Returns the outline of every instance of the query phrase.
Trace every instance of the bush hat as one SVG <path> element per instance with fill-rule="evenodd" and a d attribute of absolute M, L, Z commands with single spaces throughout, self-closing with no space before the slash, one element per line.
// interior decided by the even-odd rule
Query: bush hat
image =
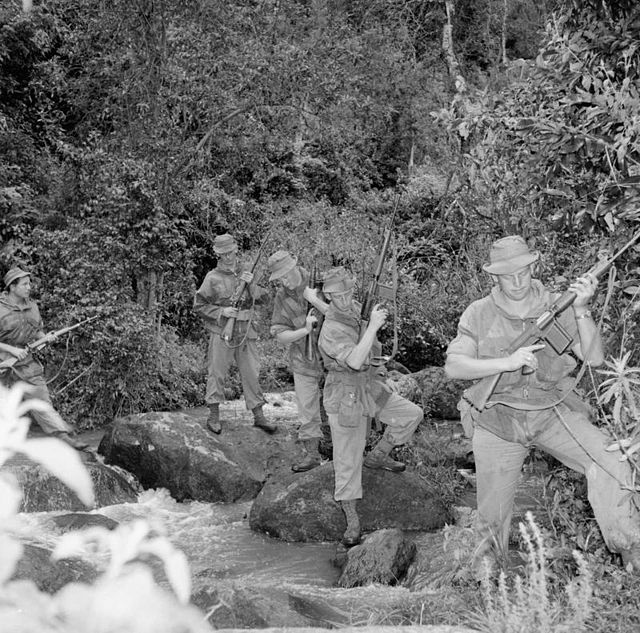
<path fill-rule="evenodd" d="M 539 256 L 539 251 L 530 251 L 528 246 L 524 239 L 520 236 L 512 235 L 496 240 L 492 245 L 489 254 L 489 263 L 483 264 L 483 269 L 490 274 L 500 275 L 513 273 L 538 260 Z"/>
<path fill-rule="evenodd" d="M 220 254 L 232 252 L 238 249 L 237 243 L 234 237 L 229 234 L 223 234 L 215 237 L 213 244 L 213 249 L 215 253 Z"/>
<path fill-rule="evenodd" d="M 348 291 L 355 286 L 355 277 L 351 276 L 349 272 L 343 267 L 337 267 L 331 269 L 324 274 L 323 291 L 330 293 L 339 293 Z"/>
<path fill-rule="evenodd" d="M 270 273 L 269 281 L 273 281 L 279 279 L 295 268 L 297 264 L 297 259 L 288 252 L 283 250 L 278 250 L 269 257 L 267 264 Z"/>
<path fill-rule="evenodd" d="M 30 276 L 30 273 L 18 267 L 14 267 L 7 272 L 4 277 L 4 284 L 7 288 L 15 281 L 21 278 L 25 277 Z"/>

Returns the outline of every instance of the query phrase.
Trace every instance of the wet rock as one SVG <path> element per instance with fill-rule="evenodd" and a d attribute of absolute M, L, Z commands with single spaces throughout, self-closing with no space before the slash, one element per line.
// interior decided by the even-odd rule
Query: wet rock
<path fill-rule="evenodd" d="M 250 512 L 249 521 L 251 529 L 264 532 L 287 541 L 339 541 L 346 528 L 344 516 L 338 504 L 333 500 L 334 480 L 333 463 L 327 463 L 308 472 L 290 475 L 281 479 L 269 481 L 254 501 Z M 408 530 L 432 531 L 442 527 L 450 518 L 450 512 L 441 498 L 434 497 L 434 490 L 413 472 L 393 473 L 363 468 L 364 498 L 358 502 L 358 511 L 363 532 L 395 527 Z"/>
<path fill-rule="evenodd" d="M 4 469 L 15 474 L 23 493 L 20 511 L 27 512 L 58 511 L 81 511 L 87 509 L 72 490 L 42 467 L 25 458 L 9 460 Z M 137 501 L 137 492 L 134 488 L 120 473 L 98 462 L 93 462 L 85 464 L 93 482 L 97 507 Z"/>
<path fill-rule="evenodd" d="M 72 582 L 82 582 L 91 583 L 97 578 L 98 572 L 91 564 L 76 558 L 51 561 L 51 550 L 27 544 L 23 548 L 23 555 L 16 566 L 11 580 L 32 580 L 40 590 L 50 594 L 56 593 L 63 586 Z"/>
<path fill-rule="evenodd" d="M 52 522 L 64 532 L 69 531 L 86 529 L 92 527 L 103 527 L 109 530 L 113 530 L 118 526 L 118 522 L 105 516 L 100 514 L 84 513 L 69 513 L 52 517 Z"/>
<path fill-rule="evenodd" d="M 192 597 L 192 602 L 204 612 L 210 625 L 217 630 L 228 632 L 259 628 L 264 633 L 293 633 L 317 633 L 335 628 L 356 633 L 474 633 L 471 629 L 460 626 L 406 626 L 408 622 L 425 621 L 442 621 L 453 608 L 462 612 L 469 607 L 469 603 L 455 597 L 452 593 L 431 592 L 427 593 L 412 592 L 400 587 L 391 588 L 380 585 L 372 585 L 350 589 L 331 589 L 315 587 L 298 588 L 294 590 L 284 587 L 248 587 L 237 584 L 219 583 L 216 587 L 201 591 Z M 375 622 L 385 622 L 386 626 L 375 626 Z"/>
<path fill-rule="evenodd" d="M 202 501 L 239 501 L 252 499 L 257 495 L 268 475 L 279 468 L 289 469 L 293 440 L 281 431 L 273 435 L 268 435 L 244 419 L 223 422 L 223 432 L 216 436 L 204 428 L 207 412 L 204 408 L 200 417 L 179 412 L 158 412 L 127 416 L 117 420 L 103 438 L 98 451 L 105 456 L 106 463 L 118 465 L 135 474 L 145 488 L 166 487 L 177 501 L 192 499 Z M 229 411 L 222 409 L 221 417 L 229 418 Z"/>
<path fill-rule="evenodd" d="M 394 374 L 392 377 L 401 395 L 422 406 L 425 414 L 432 418 L 445 419 L 459 419 L 460 415 L 457 406 L 462 391 L 472 383 L 468 381 L 452 380 L 446 376 L 442 367 L 426 367 L 425 369 L 406 375 Z"/>
<path fill-rule="evenodd" d="M 314 621 L 300 613 L 290 606 L 288 593 L 283 589 L 275 587 L 264 587 L 260 588 L 244 587 L 234 584 L 228 584 L 215 589 L 203 590 L 192 596 L 191 603 L 198 607 L 207 614 L 208 622 L 216 629 L 264 629 L 268 627 L 307 627 Z"/>
<path fill-rule="evenodd" d="M 344 588 L 363 586 L 375 583 L 390 585 L 396 585 L 404 576 L 416 553 L 416 547 L 414 543 L 406 538 L 400 529 L 388 529 L 377 531 L 367 536 L 361 544 L 350 549 L 347 554 L 347 560 L 337 585 Z"/>

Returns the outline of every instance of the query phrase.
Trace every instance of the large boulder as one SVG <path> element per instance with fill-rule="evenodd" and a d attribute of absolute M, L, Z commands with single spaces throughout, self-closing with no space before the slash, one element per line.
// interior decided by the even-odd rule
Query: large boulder
<path fill-rule="evenodd" d="M 72 490 L 41 466 L 32 462 L 23 456 L 16 456 L 7 462 L 3 469 L 14 474 L 23 492 L 20 512 L 68 511 L 73 512 L 88 509 Z M 117 470 L 96 462 L 91 462 L 86 464 L 93 483 L 97 507 L 137 501 L 138 490 Z"/>
<path fill-rule="evenodd" d="M 269 481 L 256 498 L 251 509 L 249 519 L 251 530 L 260 531 L 290 542 L 331 541 L 340 539 L 346 527 L 344 516 L 339 505 L 333 498 L 334 484 L 333 463 L 327 463 L 310 471 Z M 363 480 L 364 498 L 358 502 L 358 511 L 363 531 L 368 532 L 385 528 L 428 531 L 439 529 L 450 519 L 450 513 L 442 499 L 435 497 L 432 488 L 414 472 L 392 473 L 386 471 L 363 468 Z"/>
<path fill-rule="evenodd" d="M 441 419 L 459 419 L 460 415 L 457 407 L 462 391 L 470 385 L 469 381 L 454 380 L 447 377 L 442 367 L 427 367 L 419 371 L 405 375 L 394 372 L 391 378 L 396 385 L 400 394 L 422 407 L 426 415 L 432 418 Z"/>
<path fill-rule="evenodd" d="M 293 440 L 285 429 L 279 429 L 276 434 L 270 435 L 252 425 L 251 421 L 242 419 L 225 422 L 221 435 L 214 435 L 205 428 L 207 410 L 203 409 L 198 415 L 175 412 L 158 412 L 133 415 L 117 419 L 100 443 L 99 452 L 104 455 L 106 463 L 115 464 L 135 474 L 145 488 L 166 487 L 177 501 L 188 499 L 211 502 L 228 502 L 250 500 L 257 495 L 267 477 L 282 468 L 288 470 L 290 466 L 290 455 L 295 452 Z M 229 416 L 223 408 L 223 416 Z"/>

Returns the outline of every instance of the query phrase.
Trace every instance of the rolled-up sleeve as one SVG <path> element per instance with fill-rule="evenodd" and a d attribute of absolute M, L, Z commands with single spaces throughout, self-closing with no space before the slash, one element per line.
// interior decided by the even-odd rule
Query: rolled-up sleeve
<path fill-rule="evenodd" d="M 457 335 L 449 344 L 445 354 L 458 354 L 474 358 L 478 358 L 478 338 L 477 329 L 475 325 L 475 311 L 472 304 L 464 312 L 460 318 L 457 330 Z"/>

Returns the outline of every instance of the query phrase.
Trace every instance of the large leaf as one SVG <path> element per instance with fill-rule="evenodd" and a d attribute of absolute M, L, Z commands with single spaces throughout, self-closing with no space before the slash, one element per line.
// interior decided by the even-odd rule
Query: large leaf
<path fill-rule="evenodd" d="M 41 465 L 75 492 L 83 503 L 89 507 L 94 507 L 95 501 L 92 480 L 77 451 L 61 441 L 54 438 L 38 438 L 26 441 L 20 448 L 20 452 Z"/>

